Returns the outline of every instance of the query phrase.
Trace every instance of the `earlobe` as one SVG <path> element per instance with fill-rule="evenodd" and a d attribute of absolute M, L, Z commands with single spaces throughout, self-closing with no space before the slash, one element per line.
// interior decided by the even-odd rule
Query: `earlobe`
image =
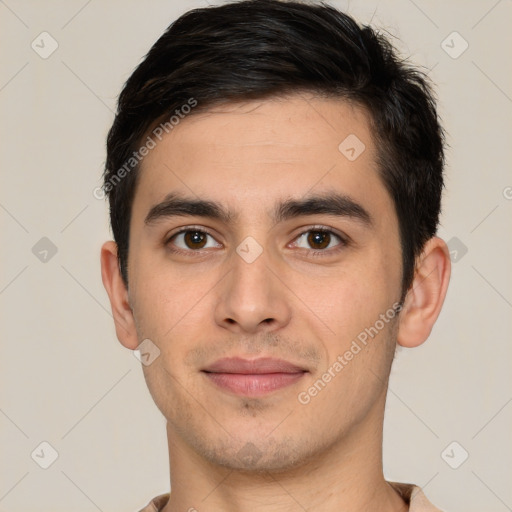
<path fill-rule="evenodd" d="M 426 243 L 421 255 L 417 259 L 413 282 L 406 296 L 403 309 L 400 315 L 399 327 L 397 339 L 398 344 L 404 347 L 412 348 L 420 345 L 427 339 L 440 312 L 445 298 L 450 278 L 451 266 L 448 248 L 443 240 L 437 237 L 433 237 Z"/>
<path fill-rule="evenodd" d="M 116 330 L 116 335 L 123 346 L 132 350 L 136 349 L 138 345 L 138 341 L 132 309 L 129 300 L 128 292 L 122 278 L 119 267 L 117 255 L 117 244 L 113 241 L 109 241 L 104 243 L 101 249 L 101 270 L 103 283 L 109 297 Z"/>

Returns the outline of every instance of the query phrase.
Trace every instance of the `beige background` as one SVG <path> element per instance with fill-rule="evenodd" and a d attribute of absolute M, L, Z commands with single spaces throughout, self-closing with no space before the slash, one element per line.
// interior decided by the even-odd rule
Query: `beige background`
<path fill-rule="evenodd" d="M 100 185 L 106 133 L 113 119 L 116 98 L 124 81 L 169 23 L 188 8 L 207 5 L 206 0 L 152 1 L 26 1 L 0 0 L 0 98 L 1 242 L 0 297 L 2 348 L 0 363 L 0 435 L 1 439 L 0 512 L 135 511 L 153 496 L 168 490 L 168 465 L 164 421 L 149 396 L 138 360 L 116 340 L 107 297 L 100 279 L 99 248 L 110 235 L 105 202 L 94 198 L 93 189 Z M 395 43 L 418 64 L 431 69 L 449 142 L 446 192 L 440 233 L 458 251 L 445 308 L 429 341 L 420 348 L 400 351 L 392 373 L 385 426 L 385 477 L 421 485 L 433 503 L 451 512 L 504 512 L 512 509 L 511 464 L 512 448 L 511 323 L 512 301 L 512 196 L 511 151 L 512 75 L 511 0 L 451 1 L 402 0 L 345 2 L 331 1 L 363 22 L 371 21 L 396 36 Z M 58 252 L 43 262 L 36 245 L 43 236 L 51 240 Z M 40 40 L 45 30 L 58 42 L 58 49 L 45 60 L 30 47 L 33 40 L 40 51 L 51 49 L 51 39 Z M 46 470 L 37 465 L 51 452 L 40 442 L 47 441 L 58 453 L 58 459 Z M 453 35 L 442 43 L 455 30 L 470 46 L 457 59 L 449 56 L 463 49 L 463 40 Z M 465 449 L 470 456 L 457 470 L 449 467 L 461 461 Z"/>

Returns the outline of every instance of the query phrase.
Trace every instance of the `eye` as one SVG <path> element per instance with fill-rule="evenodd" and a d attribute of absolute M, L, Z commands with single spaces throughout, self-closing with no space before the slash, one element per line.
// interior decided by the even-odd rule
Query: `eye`
<path fill-rule="evenodd" d="M 195 229 L 184 229 L 174 234 L 167 240 L 166 245 L 173 245 L 182 251 L 188 252 L 211 248 L 221 247 L 210 234 L 203 230 Z"/>
<path fill-rule="evenodd" d="M 334 247 L 345 245 L 345 241 L 340 236 L 329 230 L 325 229 L 311 229 L 301 234 L 292 245 L 297 247 L 314 251 L 323 252 Z"/>

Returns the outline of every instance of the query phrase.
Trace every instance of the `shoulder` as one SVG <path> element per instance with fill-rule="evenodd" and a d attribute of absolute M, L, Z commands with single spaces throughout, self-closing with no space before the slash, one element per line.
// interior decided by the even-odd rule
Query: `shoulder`
<path fill-rule="evenodd" d="M 395 482 L 388 482 L 400 495 L 410 507 L 408 512 L 443 512 L 430 503 L 421 489 L 421 488 L 415 485 Z M 171 494 L 167 493 L 158 496 L 154 498 L 142 509 L 138 512 L 160 512 L 167 503 L 170 495 Z"/>
<path fill-rule="evenodd" d="M 167 503 L 169 499 L 170 494 L 166 493 L 158 496 L 154 498 L 143 508 L 138 511 L 140 512 L 160 512 Z"/>
<path fill-rule="evenodd" d="M 393 482 L 387 482 L 393 487 L 409 506 L 409 512 L 443 512 L 434 506 L 426 497 L 421 488 L 413 484 L 409 484 Z"/>

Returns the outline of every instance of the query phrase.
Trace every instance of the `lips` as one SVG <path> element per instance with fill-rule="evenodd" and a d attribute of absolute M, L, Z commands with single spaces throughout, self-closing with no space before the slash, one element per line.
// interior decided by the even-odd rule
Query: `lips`
<path fill-rule="evenodd" d="M 262 358 L 251 360 L 240 358 L 223 358 L 208 366 L 204 371 L 215 373 L 248 374 L 292 373 L 305 372 L 305 369 L 281 359 L 269 358 Z"/>
<path fill-rule="evenodd" d="M 210 365 L 202 371 L 209 380 L 225 391 L 239 395 L 248 396 L 260 396 L 283 388 L 293 384 L 299 380 L 306 374 L 307 370 L 282 359 L 262 358 L 251 360 L 240 358 L 223 358 Z"/>

